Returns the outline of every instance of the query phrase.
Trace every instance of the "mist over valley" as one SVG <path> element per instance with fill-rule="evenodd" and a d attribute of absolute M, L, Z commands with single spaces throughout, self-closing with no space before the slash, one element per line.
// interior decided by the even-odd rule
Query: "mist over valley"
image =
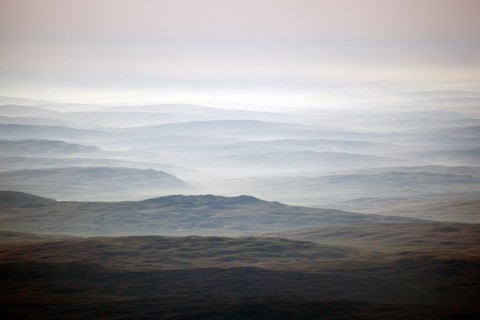
<path fill-rule="evenodd" d="M 104 0 L 100 1 L 4 0 L 0 2 L 0 314 L 2 319 L 36 319 L 295 320 L 439 320 L 480 319 L 480 19 L 479 0 L 314 0 L 231 0 Z"/>

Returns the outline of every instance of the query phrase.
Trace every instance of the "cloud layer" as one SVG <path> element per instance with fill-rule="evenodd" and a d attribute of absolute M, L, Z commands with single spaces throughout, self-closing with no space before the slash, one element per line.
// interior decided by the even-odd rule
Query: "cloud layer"
<path fill-rule="evenodd" d="M 50 95 L 66 98 L 70 95 L 82 92 L 147 91 L 191 92 L 208 88 L 213 92 L 235 87 L 242 89 L 259 83 L 280 84 L 297 83 L 313 84 L 328 81 L 442 80 L 475 78 L 480 69 L 480 2 L 473 0 L 423 0 L 388 1 L 372 0 L 346 1 L 339 0 L 229 1 L 212 0 L 140 1 L 112 0 L 96 1 L 25 0 L 21 1 L 2 1 L 0 5 L 0 79 L 4 95 L 38 95 L 40 90 L 46 99 Z"/>

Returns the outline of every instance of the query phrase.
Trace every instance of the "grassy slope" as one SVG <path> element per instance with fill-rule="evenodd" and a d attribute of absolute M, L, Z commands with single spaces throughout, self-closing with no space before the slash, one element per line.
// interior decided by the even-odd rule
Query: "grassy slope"
<path fill-rule="evenodd" d="M 289 238 L 294 240 L 307 241 L 333 245 L 343 245 L 368 250 L 387 251 L 394 252 L 403 250 L 412 251 L 445 251 L 452 250 L 458 253 L 480 255 L 480 224 L 469 224 L 438 222 L 427 222 L 420 224 L 401 224 L 377 223 L 350 225 L 334 226 L 326 228 L 309 228 L 276 233 L 272 236 Z"/>
<path fill-rule="evenodd" d="M 454 229 L 444 229 L 446 233 L 461 232 L 465 238 L 472 237 L 470 248 L 465 248 L 465 241 L 444 251 L 438 251 L 434 243 L 421 249 L 406 243 L 402 250 L 381 251 L 367 246 L 335 246 L 277 238 L 169 237 L 136 237 L 72 239 L 9 243 L 0 246 L 0 291 L 0 304 L 11 318 L 77 318 L 92 317 L 112 319 L 146 318 L 183 319 L 250 319 L 254 318 L 285 319 L 439 319 L 461 318 L 470 319 L 480 315 L 476 302 L 480 291 L 480 254 L 478 250 L 478 236 L 467 232 L 470 226 L 462 225 L 451 226 L 443 225 Z M 412 232 L 409 237 L 414 238 L 419 231 L 406 229 L 405 233 Z"/>
<path fill-rule="evenodd" d="M 463 194 L 455 193 L 457 189 L 451 188 L 454 192 L 444 195 L 427 195 L 411 197 L 383 198 L 365 198 L 331 204 L 331 206 L 342 210 L 354 210 L 358 212 L 372 214 L 393 214 L 397 216 L 414 217 L 425 219 L 440 221 L 452 221 L 468 223 L 480 223 L 480 193 L 467 193 Z"/>
<path fill-rule="evenodd" d="M 44 196 L 65 199 L 124 199 L 129 197 L 133 189 L 137 195 L 148 194 L 169 194 L 176 192 L 185 191 L 188 186 L 185 182 L 178 178 L 165 172 L 151 169 L 146 170 L 120 167 L 64 167 L 60 168 L 36 169 L 0 172 L 0 188 L 38 194 Z"/>
<path fill-rule="evenodd" d="M 136 202 L 99 203 L 77 202 L 56 202 L 23 194 L 4 193 L 13 202 L 1 210 L 2 226 L 9 226 L 11 231 L 0 232 L 0 305 L 6 318 L 17 319 L 77 319 L 92 318 L 115 319 L 350 319 L 472 319 L 480 317 L 477 301 L 480 294 L 480 265 L 479 226 L 474 224 L 440 223 L 413 220 L 387 219 L 339 211 L 286 206 L 245 196 L 231 198 L 211 196 L 171 196 Z M 18 233 L 12 230 L 69 231 L 93 230 L 99 234 L 121 230 L 155 230 L 167 233 L 178 226 L 189 227 L 191 232 L 201 230 L 219 233 L 248 225 L 258 231 L 277 231 L 293 225 L 292 221 L 301 226 L 310 226 L 318 220 L 318 227 L 269 234 L 265 237 L 242 237 L 238 238 L 189 236 L 185 237 L 146 236 L 80 238 Z"/>
<path fill-rule="evenodd" d="M 249 196 L 227 197 L 206 195 L 202 196 L 169 196 L 134 202 L 55 202 L 39 206 L 5 208 L 0 213 L 3 230 L 44 233 L 81 235 L 225 235 L 234 236 L 247 234 L 272 232 L 314 226 L 322 226 L 369 222 L 420 222 L 414 219 L 366 215 L 337 210 L 287 206 L 276 202 L 267 202 Z"/>

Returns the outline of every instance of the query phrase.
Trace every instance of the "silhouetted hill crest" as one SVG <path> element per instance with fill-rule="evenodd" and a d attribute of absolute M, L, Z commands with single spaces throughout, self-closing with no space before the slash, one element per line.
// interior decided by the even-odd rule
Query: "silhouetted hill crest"
<path fill-rule="evenodd" d="M 32 208 L 19 217 L 17 208 L 0 210 L 3 230 L 22 230 L 22 232 L 37 232 L 55 234 L 84 235 L 196 235 L 233 236 L 269 233 L 318 226 L 328 226 L 374 222 L 383 223 L 421 223 L 423 220 L 375 215 L 369 215 L 331 209 L 296 207 L 274 202 L 265 201 L 249 196 L 228 197 L 211 195 L 189 196 L 175 195 L 138 201 L 102 202 L 82 202 L 62 201 L 47 205 L 39 210 Z"/>
<path fill-rule="evenodd" d="M 256 198 L 252 196 L 244 195 L 232 197 L 218 196 L 210 194 L 205 195 L 174 195 L 147 199 L 141 202 L 148 203 L 153 203 L 165 206 L 171 205 L 176 206 L 180 205 L 192 207 L 199 206 L 209 206 L 213 207 L 222 206 L 245 205 L 264 204 L 279 204 L 276 202 L 269 202 Z"/>
<path fill-rule="evenodd" d="M 40 206 L 56 202 L 55 200 L 25 193 L 21 192 L 11 191 L 0 191 L 0 207 L 17 207 Z"/>

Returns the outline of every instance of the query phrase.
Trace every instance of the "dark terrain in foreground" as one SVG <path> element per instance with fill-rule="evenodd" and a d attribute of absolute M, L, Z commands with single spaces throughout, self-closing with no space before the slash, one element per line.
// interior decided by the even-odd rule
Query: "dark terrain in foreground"
<path fill-rule="evenodd" d="M 480 225 L 359 214 L 345 211 L 288 206 L 247 196 L 234 197 L 202 196 L 170 196 L 139 201 L 111 202 L 62 202 L 23 193 L 5 191 L 0 193 L 0 218 L 3 230 L 0 234 L 0 308 L 4 319 L 480 319 Z"/>
<path fill-rule="evenodd" d="M 96 237 L 84 238 L 26 234 L 8 231 L 0 232 L 0 306 L 4 319 L 273 319 L 479 319 L 480 309 L 477 302 L 480 295 L 480 225 L 433 223 L 420 225 L 388 223 L 388 224 L 336 227 L 333 232 L 309 229 L 290 234 L 295 240 L 274 237 L 164 237 L 158 236 Z M 300 240 L 303 236 L 315 242 Z M 346 245 L 324 243 L 338 243 L 343 241 Z"/>

